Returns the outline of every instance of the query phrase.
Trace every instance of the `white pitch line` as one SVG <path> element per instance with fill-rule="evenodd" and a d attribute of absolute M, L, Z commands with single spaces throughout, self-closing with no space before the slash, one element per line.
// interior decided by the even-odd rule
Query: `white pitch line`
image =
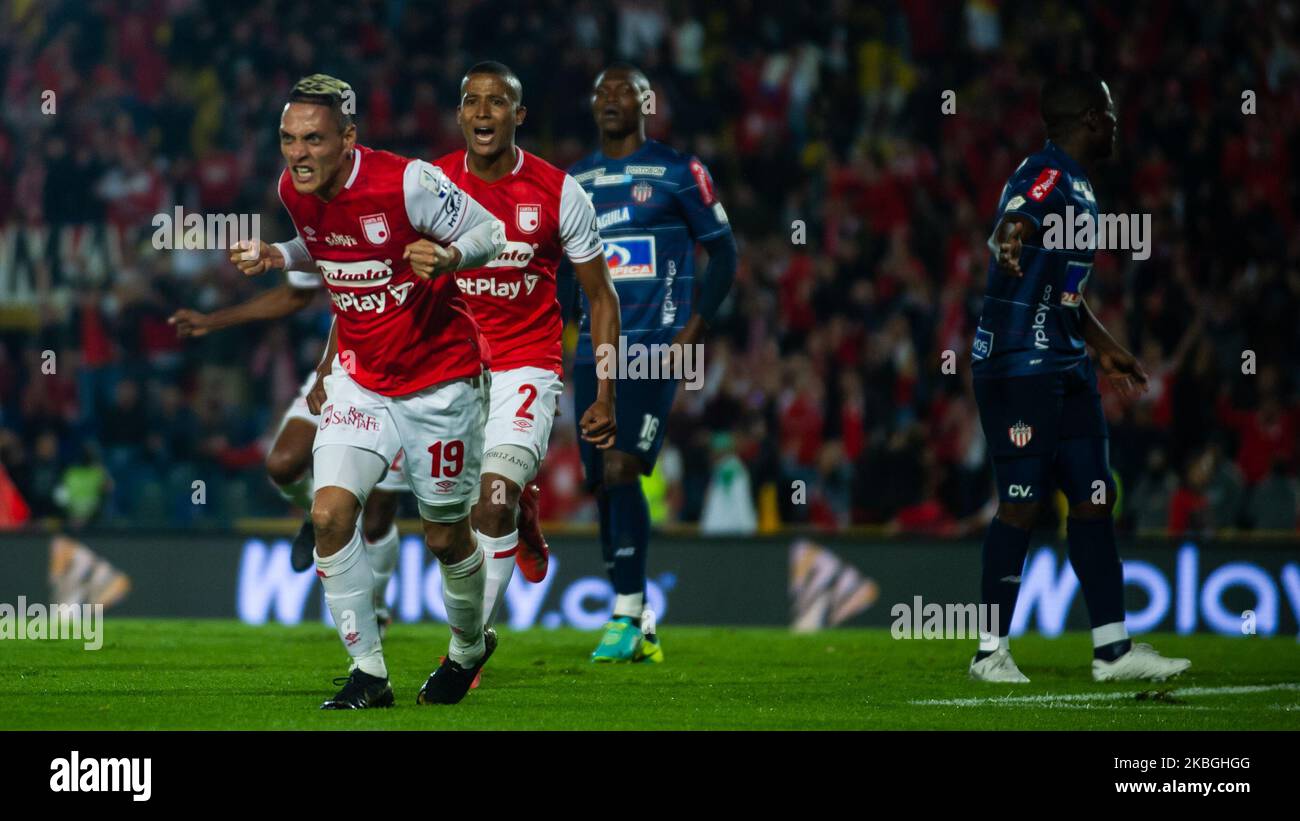
<path fill-rule="evenodd" d="M 942 706 L 965 707 L 992 705 L 1040 704 L 1075 702 L 1137 700 L 1135 691 L 1108 691 L 1096 693 L 1047 694 L 1038 695 L 973 698 L 912 700 L 909 704 L 920 706 Z M 1172 690 L 1167 694 L 1174 698 L 1212 695 L 1240 695 L 1278 691 L 1300 691 L 1300 683 L 1285 683 L 1273 685 L 1253 685 L 1214 687 L 1190 687 Z M 1159 683 L 1150 683 L 1151 688 L 1159 688 Z"/>

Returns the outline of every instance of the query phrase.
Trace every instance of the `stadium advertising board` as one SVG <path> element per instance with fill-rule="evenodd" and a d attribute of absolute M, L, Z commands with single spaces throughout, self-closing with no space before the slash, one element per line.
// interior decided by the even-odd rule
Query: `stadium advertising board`
<path fill-rule="evenodd" d="M 920 597 L 928 603 L 970 602 L 978 587 L 979 544 L 929 541 L 867 541 L 836 537 L 817 541 L 776 537 L 745 540 L 663 537 L 649 568 L 648 604 L 661 622 L 706 625 L 788 625 L 800 631 L 836 626 L 890 627 L 892 606 Z M 131 577 L 131 593 L 105 617 L 237 618 L 249 624 L 327 621 L 317 575 L 291 571 L 288 539 L 166 534 L 86 537 L 87 544 Z M 1131 631 L 1213 632 L 1225 635 L 1296 635 L 1300 598 L 1300 557 L 1294 545 L 1185 542 L 1132 544 L 1123 551 L 1128 623 Z M 612 606 L 613 592 L 604 574 L 598 546 L 591 538 L 557 538 L 551 573 L 540 585 L 527 584 L 517 573 L 507 593 L 501 621 L 513 629 L 569 627 L 592 630 L 601 628 Z M 1012 632 L 1051 636 L 1089 626 L 1078 582 L 1061 548 L 1041 542 L 1029 551 Z M 414 535 L 405 537 L 388 595 L 397 622 L 444 620 L 439 569 Z M 0 602 L 49 600 L 47 537 L 27 535 L 3 538 L 9 571 L 0 580 Z"/>

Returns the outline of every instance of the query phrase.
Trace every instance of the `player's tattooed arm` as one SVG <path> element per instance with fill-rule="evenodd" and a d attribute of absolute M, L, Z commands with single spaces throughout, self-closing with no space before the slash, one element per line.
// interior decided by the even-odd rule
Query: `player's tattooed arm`
<path fill-rule="evenodd" d="M 587 297 L 591 308 L 591 331 L 593 347 L 598 359 L 613 356 L 618 347 L 617 341 L 620 333 L 620 306 L 617 292 L 613 285 L 604 254 L 600 253 L 588 260 L 573 263 L 576 278 Z M 597 368 L 598 379 L 596 399 L 580 418 L 580 426 L 583 439 L 602 449 L 610 448 L 614 443 L 616 429 L 614 408 L 615 386 L 613 376 L 618 370 L 614 367 Z"/>
<path fill-rule="evenodd" d="M 1031 236 L 1036 229 L 1032 221 L 1016 214 L 1008 214 L 1003 217 L 995 233 L 995 243 L 997 247 L 997 263 L 1004 272 L 1017 277 L 1024 276 L 1019 264 L 1023 240 Z"/>
<path fill-rule="evenodd" d="M 330 331 L 322 358 L 316 369 L 316 379 L 312 389 L 308 394 L 307 401 L 310 412 L 314 415 L 319 414 L 327 398 L 323 380 L 332 371 L 332 364 L 337 352 L 337 319 L 331 323 Z"/>
<path fill-rule="evenodd" d="M 210 332 L 251 322 L 281 319 L 305 308 L 311 303 L 315 293 L 314 289 L 298 288 L 286 284 L 268 290 L 245 302 L 207 314 L 192 309 L 179 309 L 169 318 L 168 323 L 175 326 L 179 338 L 201 337 Z"/>
<path fill-rule="evenodd" d="M 1148 389 L 1148 378 L 1141 364 L 1134 355 L 1114 339 L 1091 311 L 1085 299 L 1079 307 L 1082 331 L 1086 343 L 1096 351 L 1101 369 L 1125 399 L 1133 399 Z"/>

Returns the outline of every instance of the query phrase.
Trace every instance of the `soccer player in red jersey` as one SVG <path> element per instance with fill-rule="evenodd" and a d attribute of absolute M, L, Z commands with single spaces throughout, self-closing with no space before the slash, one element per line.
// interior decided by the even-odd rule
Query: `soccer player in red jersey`
<path fill-rule="evenodd" d="M 487 558 L 486 623 L 492 625 L 517 562 L 528 581 L 539 582 L 548 570 L 548 551 L 537 520 L 536 485 L 530 485 L 545 455 L 562 384 L 562 317 L 556 289 L 556 273 L 562 256 L 570 260 L 592 307 L 592 340 L 616 349 L 619 330 L 619 301 L 609 273 L 591 201 L 571 175 L 515 145 L 515 131 L 525 120 L 521 83 L 511 69 L 496 61 L 474 65 L 462 79 L 458 119 L 468 146 L 434 162 L 448 178 L 505 224 L 506 250 L 482 267 L 454 274 L 492 351 L 492 385 L 479 496 L 471 519 Z M 600 448 L 610 447 L 615 436 L 613 379 L 599 382 L 595 400 L 582 416 L 583 438 Z M 435 244 L 421 239 L 409 249 L 416 272 L 430 273 Z"/>
<path fill-rule="evenodd" d="M 336 319 L 308 406 L 321 417 L 313 448 L 314 497 L 311 511 L 316 534 L 316 565 L 332 615 L 353 665 L 345 685 L 322 709 L 355 709 L 393 704 L 373 603 L 373 575 L 355 523 L 360 510 L 401 449 L 408 483 L 416 496 L 427 544 L 441 564 L 444 601 L 452 634 L 448 655 L 421 688 L 417 703 L 458 703 L 495 648 L 496 636 L 483 628 L 484 558 L 468 523 L 469 510 L 477 489 L 489 384 L 478 328 L 453 280 L 443 274 L 483 265 L 504 250 L 503 226 L 435 166 L 356 144 L 356 128 L 343 105 L 352 92 L 348 84 L 319 73 L 303 79 L 294 88 L 280 120 L 280 145 L 287 167 L 279 179 L 279 193 L 299 235 L 292 241 L 273 246 L 255 243 L 242 270 L 255 275 L 273 267 L 318 271 L 330 293 Z M 403 255 L 405 248 L 423 235 L 436 241 L 431 269 L 419 275 Z"/>

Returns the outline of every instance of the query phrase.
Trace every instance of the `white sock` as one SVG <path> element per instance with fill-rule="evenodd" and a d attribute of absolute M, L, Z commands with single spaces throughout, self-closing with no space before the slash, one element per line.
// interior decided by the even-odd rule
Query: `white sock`
<path fill-rule="evenodd" d="M 483 570 L 485 562 L 482 549 L 476 544 L 470 556 L 456 564 L 441 564 L 443 599 L 452 635 L 448 653 L 450 659 L 464 666 L 476 663 L 485 651 L 483 631 L 483 602 L 486 574 Z"/>
<path fill-rule="evenodd" d="M 1127 639 L 1129 636 L 1124 622 L 1116 622 L 1104 625 L 1092 629 L 1092 636 L 1094 648 L 1100 647 Z"/>
<path fill-rule="evenodd" d="M 311 511 L 313 496 L 313 474 L 308 470 L 301 479 L 285 485 L 276 485 L 277 489 L 282 497 L 287 501 L 306 511 Z"/>
<path fill-rule="evenodd" d="M 484 625 L 489 626 L 495 623 L 508 586 L 512 578 L 516 564 L 515 557 L 518 545 L 518 532 L 514 531 L 504 536 L 494 538 L 475 531 L 478 542 L 484 553 L 486 570 L 484 597 Z"/>
<path fill-rule="evenodd" d="M 644 606 L 644 593 L 635 594 L 616 594 L 613 617 L 627 616 L 636 619 L 640 619 Z"/>
<path fill-rule="evenodd" d="M 373 590 L 373 603 L 376 611 L 382 611 L 386 616 L 388 609 L 386 598 L 387 588 L 395 570 L 398 559 L 400 543 L 400 535 L 395 522 L 383 537 L 374 542 L 365 541 L 365 553 L 371 567 L 374 579 Z"/>
<path fill-rule="evenodd" d="M 322 557 L 314 550 L 316 565 L 325 593 L 325 597 L 342 641 L 355 666 L 368 674 L 382 678 L 388 678 L 373 606 L 373 574 L 370 564 L 365 558 L 360 531 L 354 528 L 353 537 L 342 550 L 328 557 Z"/>

